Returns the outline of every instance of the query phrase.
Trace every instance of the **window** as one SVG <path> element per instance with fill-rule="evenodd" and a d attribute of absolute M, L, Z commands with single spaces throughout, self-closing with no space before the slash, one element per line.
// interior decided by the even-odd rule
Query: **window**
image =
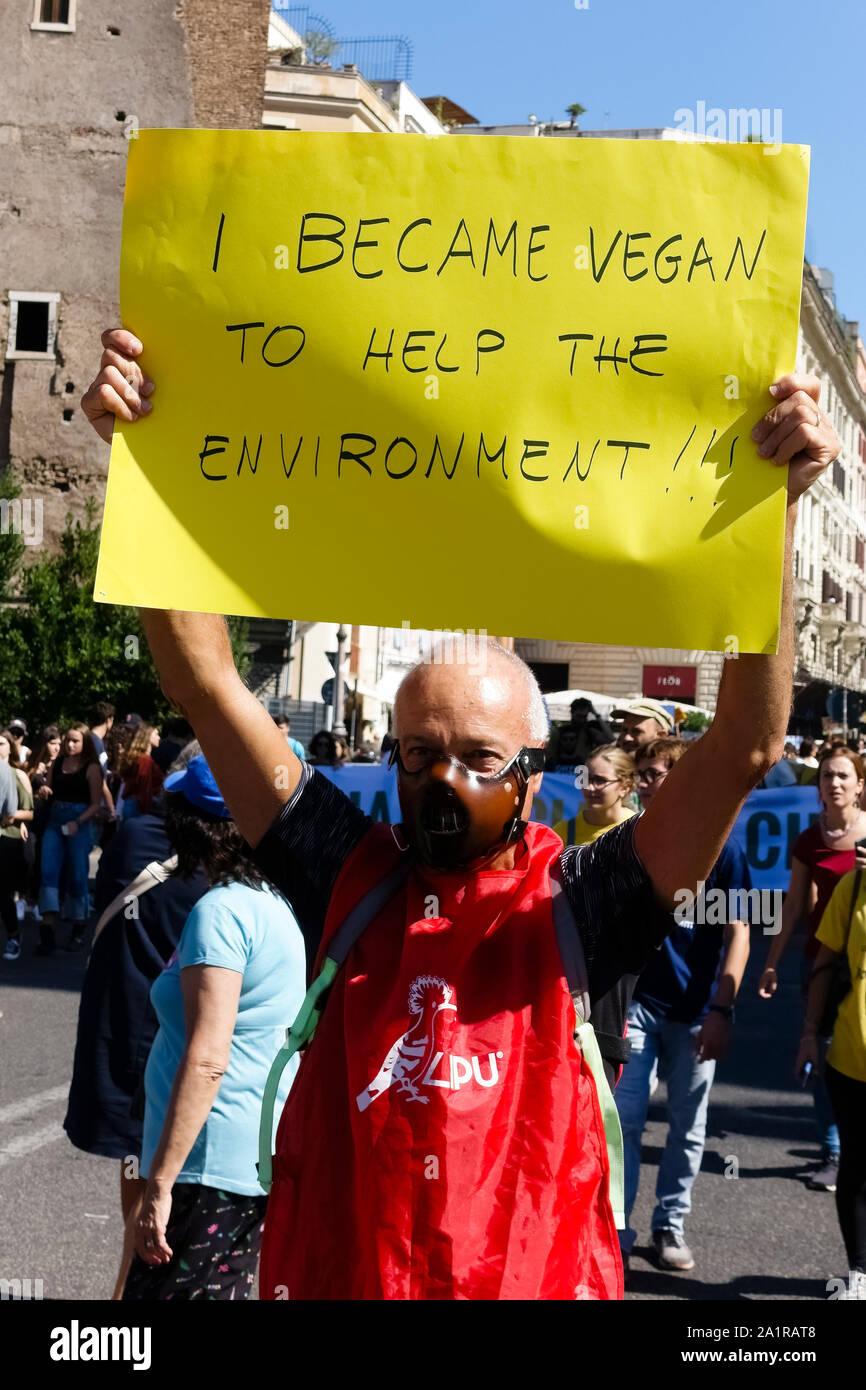
<path fill-rule="evenodd" d="M 829 603 L 840 604 L 842 597 L 842 592 L 841 587 L 825 569 L 822 576 L 822 603 Z"/>
<path fill-rule="evenodd" d="M 57 307 L 61 296 L 57 293 L 37 293 L 9 291 L 9 338 L 6 356 L 10 359 L 55 359 L 55 350 Z"/>
<path fill-rule="evenodd" d="M 34 11 L 33 20 L 30 26 L 32 30 L 44 30 L 56 32 L 75 32 L 75 16 L 76 0 L 34 0 Z"/>
<path fill-rule="evenodd" d="M 528 663 L 543 693 L 552 693 L 569 688 L 569 671 L 568 662 L 560 663 L 549 661 L 532 661 Z"/>

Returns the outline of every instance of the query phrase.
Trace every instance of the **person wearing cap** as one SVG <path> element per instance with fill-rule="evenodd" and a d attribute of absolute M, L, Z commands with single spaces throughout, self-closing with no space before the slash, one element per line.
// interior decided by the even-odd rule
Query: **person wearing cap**
<path fill-rule="evenodd" d="M 611 718 L 623 720 L 622 727 L 617 738 L 618 745 L 625 751 L 635 757 L 639 748 L 660 737 L 671 734 L 674 728 L 674 720 L 669 711 L 658 701 L 649 697 L 645 697 L 632 703 L 625 707 L 613 710 Z"/>
<path fill-rule="evenodd" d="M 610 1089 L 634 977 L 672 928 L 671 912 L 682 887 L 706 878 L 750 790 L 782 752 L 793 674 L 792 553 L 798 498 L 839 454 L 839 438 L 817 406 L 819 380 L 786 375 L 767 390 L 774 402 L 755 429 L 765 458 L 788 469 L 779 653 L 725 661 L 714 724 L 680 761 L 645 814 L 615 826 L 592 844 L 565 848 L 550 827 L 530 820 L 532 799 L 540 787 L 548 722 L 539 685 L 520 657 L 488 639 L 483 663 L 423 661 L 407 674 L 394 700 L 392 750 L 402 823 L 372 822 L 336 784 L 292 754 L 270 716 L 235 671 L 225 620 L 214 614 L 142 609 L 142 621 L 165 695 L 190 719 L 240 829 L 260 865 L 291 899 L 314 956 L 314 982 L 279 1065 L 300 1041 L 306 1048 L 271 1151 L 265 1110 L 260 1175 L 271 1188 L 259 1280 L 264 1299 L 582 1300 L 622 1298 L 622 1267 L 616 1230 L 622 1219 L 618 1127 Z M 146 432 L 154 384 L 136 362 L 145 346 L 124 329 L 104 334 L 101 370 L 80 405 L 105 440 L 117 417 Z M 599 1032 L 616 1048 L 602 1055 Z M 476 525 L 495 524 L 482 507 Z M 184 394 L 183 372 L 170 387 Z"/>
<path fill-rule="evenodd" d="M 165 780 L 166 834 L 177 855 L 172 874 L 182 879 L 201 869 L 211 886 L 189 912 L 174 953 L 153 983 L 150 996 L 159 1024 L 144 1074 L 145 1103 L 140 1172 L 144 1187 L 128 1218 L 135 1249 L 123 1293 L 124 1301 L 248 1298 L 255 1278 L 266 1203 L 255 1173 L 261 1096 L 275 1050 L 284 1035 L 285 1016 L 299 1009 L 305 990 L 305 947 L 292 910 L 252 861 L 202 755 Z M 280 1100 L 288 1094 L 293 1068 L 282 1081 Z"/>

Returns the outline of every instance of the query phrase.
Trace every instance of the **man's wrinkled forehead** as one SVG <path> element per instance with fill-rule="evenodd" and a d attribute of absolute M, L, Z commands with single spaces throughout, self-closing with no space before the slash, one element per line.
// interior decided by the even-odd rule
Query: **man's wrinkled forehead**
<path fill-rule="evenodd" d="M 508 742 L 517 737 L 524 741 L 528 724 L 526 692 L 522 685 L 507 668 L 497 665 L 483 673 L 473 672 L 465 665 L 442 666 L 430 664 L 417 667 L 409 674 L 398 692 L 394 710 L 394 731 L 397 738 L 405 737 L 409 734 L 493 739 Z"/>

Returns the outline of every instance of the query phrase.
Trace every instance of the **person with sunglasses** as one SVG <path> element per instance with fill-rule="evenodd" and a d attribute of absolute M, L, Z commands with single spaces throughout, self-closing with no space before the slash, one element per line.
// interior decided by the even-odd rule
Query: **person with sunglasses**
<path fill-rule="evenodd" d="M 638 978 L 628 1013 L 628 1035 L 632 1051 L 615 1093 L 624 1142 L 626 1219 L 629 1223 L 638 1191 L 642 1137 L 655 1072 L 661 1063 L 667 1082 L 668 1135 L 656 1182 L 656 1205 L 652 1218 L 652 1249 L 660 1269 L 683 1272 L 693 1269 L 695 1260 L 684 1238 L 684 1222 L 691 1209 L 691 1192 L 702 1162 L 709 1098 L 716 1062 L 727 1051 L 735 1001 L 749 957 L 749 926 L 736 915 L 741 904 L 745 913 L 751 879 L 744 853 L 728 840 L 706 880 L 703 895 L 676 916 L 677 923 Z M 637 753 L 637 784 L 642 807 L 646 812 L 689 746 L 684 740 L 665 736 L 642 746 Z M 637 1235 L 630 1224 L 619 1236 L 626 1269 Z M 718 907 L 721 889 L 725 910 Z"/>
<path fill-rule="evenodd" d="M 541 692 L 529 667 L 500 643 L 487 641 L 484 663 L 424 660 L 406 674 L 393 703 L 393 748 L 401 824 L 374 822 L 332 781 L 294 756 L 271 717 L 235 671 L 225 620 L 216 614 L 142 609 L 142 621 L 164 692 L 192 724 L 230 813 L 265 876 L 289 899 L 307 942 L 313 982 L 265 1091 L 269 1099 L 282 1062 L 306 1044 L 272 1150 L 265 1107 L 258 1177 L 270 1189 L 259 1286 L 263 1299 L 472 1300 L 620 1299 L 624 1290 L 616 1222 L 622 1219 L 616 1120 L 609 1093 L 634 978 L 668 934 L 679 888 L 707 877 L 750 790 L 782 754 L 793 678 L 792 551 L 798 498 L 837 456 L 842 445 L 817 404 L 821 384 L 813 377 L 785 376 L 768 388 L 768 411 L 754 432 L 768 467 L 788 468 L 779 655 L 744 654 L 725 664 L 713 725 L 672 771 L 643 817 L 631 817 L 591 844 L 565 848 L 549 826 L 531 820 L 532 800 L 540 788 L 549 725 Z M 145 432 L 161 398 L 138 362 L 145 346 L 125 329 L 105 332 L 100 370 L 80 405 L 105 441 L 118 418 Z M 471 560 L 448 552 L 448 505 L 428 545 L 417 550 L 434 586 L 437 564 Z M 518 555 L 514 574 L 504 565 L 503 584 L 532 583 Z M 482 507 L 476 525 L 495 524 Z"/>
<path fill-rule="evenodd" d="M 566 845 L 581 845 L 591 843 L 612 828 L 633 816 L 636 812 L 628 803 L 635 789 L 635 773 L 633 760 L 618 745 L 611 743 L 598 749 L 588 758 L 584 768 L 577 774 L 583 797 L 583 803 L 574 817 L 559 822 L 554 829 Z"/>

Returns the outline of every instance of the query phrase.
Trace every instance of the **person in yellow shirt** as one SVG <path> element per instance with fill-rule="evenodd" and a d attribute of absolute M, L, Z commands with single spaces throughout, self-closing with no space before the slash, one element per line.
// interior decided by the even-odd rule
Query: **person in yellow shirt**
<path fill-rule="evenodd" d="M 852 985 L 839 1004 L 825 1066 L 825 1079 L 839 1131 L 840 1152 L 836 1191 L 837 1215 L 849 1263 L 849 1298 L 866 1300 L 866 876 L 861 868 L 841 876 L 827 906 L 816 934 L 820 947 L 811 975 L 803 1033 L 796 1066 L 801 1077 L 808 1066 L 813 1075 L 819 1063 L 818 1034 L 829 1026 L 825 1013 L 834 993 L 838 999 L 837 974 L 841 956 L 846 955 Z"/>
<path fill-rule="evenodd" d="M 554 830 L 563 840 L 566 846 L 587 844 L 597 839 L 609 829 L 634 815 L 634 810 L 627 804 L 635 789 L 635 770 L 632 758 L 615 744 L 611 743 L 596 750 L 578 772 L 584 799 L 576 817 L 564 820 L 554 826 Z"/>

